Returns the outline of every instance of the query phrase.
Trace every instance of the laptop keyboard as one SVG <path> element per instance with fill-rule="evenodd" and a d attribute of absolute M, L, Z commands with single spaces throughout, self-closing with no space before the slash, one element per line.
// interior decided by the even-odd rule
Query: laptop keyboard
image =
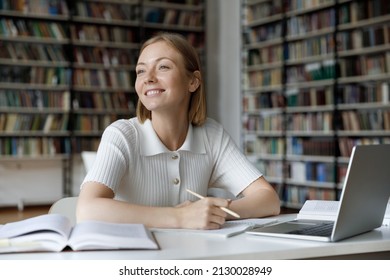
<path fill-rule="evenodd" d="M 307 227 L 303 229 L 295 230 L 288 232 L 291 234 L 305 235 L 318 236 L 331 236 L 331 235 L 333 228 L 334 223 L 324 223 L 310 227 Z"/>

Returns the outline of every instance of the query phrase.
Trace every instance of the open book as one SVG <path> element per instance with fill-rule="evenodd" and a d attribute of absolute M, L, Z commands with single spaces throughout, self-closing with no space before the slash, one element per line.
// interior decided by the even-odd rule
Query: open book
<path fill-rule="evenodd" d="M 324 220 L 328 220 L 335 221 L 339 207 L 339 201 L 325 200 L 307 200 L 302 207 L 297 216 L 297 219 L 307 219 Z M 382 225 L 389 226 L 390 224 L 390 201 L 387 206 L 387 207 Z"/>
<path fill-rule="evenodd" d="M 254 218 L 252 219 L 248 219 L 234 220 L 226 221 L 224 225 L 220 229 L 208 230 L 183 229 L 169 229 L 153 228 L 152 231 L 161 232 L 170 232 L 184 234 L 195 234 L 206 235 L 212 237 L 218 237 L 227 238 L 244 232 L 250 229 L 266 226 L 277 222 L 277 220 L 272 218 Z"/>
<path fill-rule="evenodd" d="M 129 224 L 109 223 L 97 221 L 87 221 L 76 224 L 72 229 L 71 224 L 67 217 L 57 214 L 47 214 L 15 222 L 10 223 L 0 226 L 0 253 L 43 251 L 49 251 L 58 252 L 63 250 L 67 247 L 75 251 L 82 250 L 105 250 L 128 249 L 158 249 L 158 245 L 150 231 L 143 224 Z"/>

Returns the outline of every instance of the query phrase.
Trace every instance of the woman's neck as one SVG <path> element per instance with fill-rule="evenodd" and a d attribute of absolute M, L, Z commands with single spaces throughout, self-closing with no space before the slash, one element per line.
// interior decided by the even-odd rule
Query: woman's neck
<path fill-rule="evenodd" d="M 169 150 L 174 151 L 178 150 L 182 146 L 185 141 L 187 134 L 189 126 L 189 121 L 184 121 L 179 118 L 172 119 L 152 118 L 152 125 L 155 131 L 159 138 L 162 142 Z"/>

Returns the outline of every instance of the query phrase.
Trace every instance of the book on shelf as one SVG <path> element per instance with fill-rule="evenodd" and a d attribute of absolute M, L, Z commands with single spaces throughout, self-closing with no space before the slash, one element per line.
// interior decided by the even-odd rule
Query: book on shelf
<path fill-rule="evenodd" d="M 292 36 L 304 34 L 318 31 L 322 29 L 329 28 L 335 26 L 336 18 L 336 14 L 335 9 L 331 8 L 330 9 L 326 9 L 318 12 L 308 13 L 294 17 L 289 18 L 287 21 L 287 35 Z"/>
<path fill-rule="evenodd" d="M 373 76 L 387 73 L 390 66 L 390 60 L 387 53 L 386 54 L 382 54 L 366 56 L 360 56 L 344 57 L 339 61 L 340 67 L 340 77 L 366 76 Z"/>
<path fill-rule="evenodd" d="M 304 203 L 308 200 L 336 200 L 336 195 L 334 190 L 326 188 L 310 187 L 293 184 L 288 184 L 284 192 L 285 192 L 283 196 L 283 200 L 286 204 L 286 206 L 291 207 L 295 209 L 300 209 Z"/>
<path fill-rule="evenodd" d="M 37 137 L 29 138 L 23 138 L 14 137 L 10 138 L 0 138 L 0 155 L 13 156 L 29 156 L 46 155 L 67 154 L 71 153 L 67 143 L 69 139 L 57 138 L 35 138 Z M 0 119 L 1 122 L 1 116 Z"/>
<path fill-rule="evenodd" d="M 296 181 L 303 182 L 307 181 L 305 175 L 306 177 L 305 163 L 303 162 L 293 162 L 289 163 L 290 178 Z"/>
<path fill-rule="evenodd" d="M 305 40 L 301 41 L 293 41 L 289 42 L 288 46 L 285 50 L 285 59 L 287 60 L 298 61 L 308 57 L 323 56 L 330 56 L 334 51 L 334 40 L 332 34 L 326 34 L 321 36 L 313 38 L 309 38 Z M 342 37 L 341 35 L 338 37 Z"/>
<path fill-rule="evenodd" d="M 286 140 L 286 146 L 287 154 L 296 155 L 306 155 L 329 156 L 333 156 L 335 147 L 333 139 L 325 139 L 317 138 L 319 139 L 312 138 L 314 139 L 308 139 L 297 137 L 288 137 Z"/>
<path fill-rule="evenodd" d="M 118 4 L 112 3 L 86 3 L 76 2 L 76 11 L 78 16 L 85 17 L 99 18 L 104 19 L 108 22 L 114 20 L 134 20 L 135 18 L 134 14 L 138 7 L 134 5 L 130 5 L 131 3 Z"/>
<path fill-rule="evenodd" d="M 364 137 L 358 138 L 340 137 L 338 143 L 341 157 L 350 157 L 353 147 L 357 145 L 366 145 L 379 144 L 383 144 L 390 143 L 390 137 Z"/>
<path fill-rule="evenodd" d="M 290 178 L 295 181 L 302 182 L 314 181 L 321 182 L 333 182 L 334 178 L 333 165 L 328 163 L 314 162 L 291 162 L 287 165 L 289 166 Z"/>
<path fill-rule="evenodd" d="M 91 41 L 92 42 L 114 42 L 119 43 L 134 42 L 135 34 L 134 36 L 134 31 L 130 30 L 120 27 L 112 27 L 100 26 L 100 27 L 88 24 L 78 25 L 77 26 L 73 25 L 70 26 L 70 35 L 73 40 L 77 40 L 81 42 Z"/>
<path fill-rule="evenodd" d="M 4 131 L 6 126 L 6 118 L 7 118 L 6 114 L 4 114 L 0 113 L 0 132 Z M 0 140 L 1 142 L 1 138 Z"/>
<path fill-rule="evenodd" d="M 252 1 L 253 3 L 249 2 L 244 12 L 245 16 L 246 23 L 250 23 L 254 21 L 255 19 L 262 18 L 270 17 L 276 15 L 281 14 L 283 9 L 283 1 L 279 0 L 275 0 L 277 1 Z"/>
<path fill-rule="evenodd" d="M 131 82 L 131 77 L 127 71 L 121 70 L 116 71 L 114 70 L 105 70 L 75 69 L 73 77 L 73 83 L 79 86 L 89 86 L 87 87 L 94 86 L 99 87 L 104 89 L 107 88 L 117 88 L 130 89 L 132 81 Z"/>
<path fill-rule="evenodd" d="M 306 200 L 304 204 L 297 215 L 297 219 L 306 219 L 327 220 L 333 221 L 336 219 L 339 207 L 340 202 L 335 200 Z M 390 200 L 387 206 L 382 225 L 385 226 L 390 226 Z"/>
<path fill-rule="evenodd" d="M 164 24 L 174 24 L 176 23 L 176 19 L 178 16 L 179 11 L 174 9 L 168 9 L 165 11 L 165 15 L 163 21 Z"/>
<path fill-rule="evenodd" d="M 355 23 L 355 22 L 380 16 L 386 14 L 389 8 L 389 4 L 388 1 L 381 0 L 377 0 L 375 1 L 352 1 L 350 4 L 350 15 L 351 13 L 350 21 L 351 23 Z"/>
<path fill-rule="evenodd" d="M 28 22 L 24 20 L 15 20 L 11 19 L 2 21 L 3 33 L 4 35 L 20 36 L 34 36 L 40 38 L 44 37 L 45 38 L 49 38 L 64 39 L 66 36 L 62 26 L 56 23 L 50 23 L 34 21 Z"/>
<path fill-rule="evenodd" d="M 390 130 L 390 125 L 389 112 L 384 110 L 373 110 L 369 111 L 343 111 L 341 114 L 342 118 L 343 130 L 350 131 L 363 131 L 368 130 L 375 131 L 386 130 Z"/>
<path fill-rule="evenodd" d="M 306 64 L 304 67 L 305 71 L 304 77 L 305 81 L 314 81 L 318 80 L 331 79 L 335 77 L 335 61 L 330 59 L 324 61 L 320 64 L 319 62 Z M 299 76 L 299 69 L 297 74 L 294 70 L 290 72 L 291 77 L 288 78 L 291 80 L 297 80 L 301 79 Z"/>
<path fill-rule="evenodd" d="M 66 131 L 68 124 L 69 118 L 67 114 L 50 114 L 46 115 L 38 114 L 28 114 L 12 113 L 7 114 L 2 114 L 0 129 L 0 131 L 10 132 L 13 133 L 19 131 L 40 131 L 44 132 L 59 131 Z"/>
<path fill-rule="evenodd" d="M 14 130 L 15 125 L 17 121 L 18 115 L 14 113 L 12 113 L 7 115 L 4 121 L 5 124 L 3 124 L 4 131 L 9 132 L 13 132 Z"/>
<path fill-rule="evenodd" d="M 177 25 L 190 26 L 192 27 L 201 26 L 202 22 L 202 17 L 201 13 L 176 9 L 164 9 L 151 7 L 144 10 L 144 20 L 149 23 L 160 24 Z"/>
<path fill-rule="evenodd" d="M 54 0 L 50 1 L 34 0 L 24 1 L 26 0 L 2 0 L 0 3 L 0 9 L 5 10 L 11 10 L 20 12 L 26 14 L 30 13 L 34 14 L 47 15 L 45 14 L 54 15 L 68 15 L 69 13 L 67 5 L 66 0 Z"/>
<path fill-rule="evenodd" d="M 71 223 L 67 217 L 59 214 L 46 214 L 31 218 L 20 221 L 10 223 L 0 226 L 0 253 L 49 251 L 60 252 L 69 247 L 73 251 L 92 250 L 109 250 L 132 249 L 159 249 L 158 245 L 151 232 L 142 224 L 129 224 L 111 223 L 96 221 L 86 221 L 78 223 L 72 227 Z"/>
<path fill-rule="evenodd" d="M 388 82 L 382 82 L 378 82 L 368 83 L 361 85 L 350 84 L 339 87 L 339 104 L 360 103 L 385 103 L 385 104 L 389 103 L 389 86 Z"/>
<path fill-rule="evenodd" d="M 10 90 L 5 93 L 14 97 L 9 100 L 9 106 L 18 107 L 34 108 L 38 108 L 42 109 L 46 107 L 55 107 L 62 108 L 62 102 L 63 102 L 62 98 L 65 98 L 66 92 L 58 91 L 53 92 L 53 91 L 29 90 Z M 53 98 L 53 102 L 46 102 L 49 96 Z"/>
<path fill-rule="evenodd" d="M 289 130 L 302 131 L 330 131 L 334 128 L 332 126 L 333 114 L 330 112 L 318 112 L 316 113 L 298 114 L 294 114 L 288 118 L 288 126 L 287 126 Z"/>
<path fill-rule="evenodd" d="M 272 224 L 277 222 L 277 219 L 271 218 L 252 218 L 254 219 L 231 220 L 225 222 L 220 229 L 207 230 L 185 229 L 175 229 L 155 228 L 151 228 L 152 232 L 165 232 L 182 234 L 186 234 L 205 235 L 212 237 L 225 238 L 231 237 L 245 232 L 250 229 L 262 227 Z"/>

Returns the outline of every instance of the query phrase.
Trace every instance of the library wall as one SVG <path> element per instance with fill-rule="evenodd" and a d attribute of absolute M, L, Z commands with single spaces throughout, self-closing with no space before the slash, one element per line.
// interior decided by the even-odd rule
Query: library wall
<path fill-rule="evenodd" d="M 248 0 L 243 2 L 243 62 L 242 99 L 243 120 L 242 127 L 242 147 L 253 161 L 266 175 L 278 191 L 285 207 L 300 208 L 306 199 L 338 199 L 353 145 L 371 143 L 390 143 L 390 105 L 389 94 L 390 72 L 390 5 L 388 1 L 378 0 L 363 1 L 359 0 L 288 1 Z"/>

